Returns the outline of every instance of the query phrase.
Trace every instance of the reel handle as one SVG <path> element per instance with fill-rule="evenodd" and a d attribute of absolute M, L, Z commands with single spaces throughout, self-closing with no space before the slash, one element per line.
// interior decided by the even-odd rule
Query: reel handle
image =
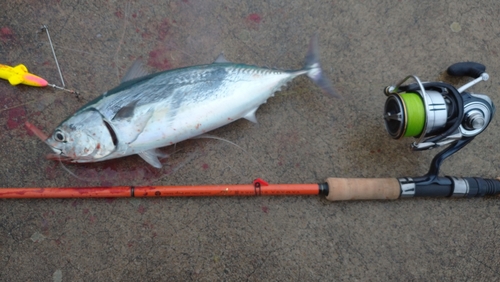
<path fill-rule="evenodd" d="M 471 77 L 475 79 L 478 78 L 485 72 L 486 68 L 485 66 L 479 63 L 473 62 L 459 62 L 461 63 L 456 63 L 447 68 L 447 73 L 452 76 L 466 76 Z"/>

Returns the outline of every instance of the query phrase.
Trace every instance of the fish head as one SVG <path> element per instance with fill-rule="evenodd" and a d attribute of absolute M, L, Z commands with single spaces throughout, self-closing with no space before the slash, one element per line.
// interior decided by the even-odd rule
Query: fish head
<path fill-rule="evenodd" d="M 53 134 L 45 141 L 55 153 L 48 156 L 49 159 L 53 159 L 71 162 L 92 162 L 104 158 L 116 150 L 116 138 L 114 131 L 106 120 L 97 110 L 90 109 L 78 113 L 63 122 L 55 129 Z"/>

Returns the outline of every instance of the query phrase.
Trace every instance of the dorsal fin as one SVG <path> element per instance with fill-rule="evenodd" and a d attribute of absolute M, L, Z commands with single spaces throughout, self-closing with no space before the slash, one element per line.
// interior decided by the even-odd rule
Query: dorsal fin
<path fill-rule="evenodd" d="M 221 53 L 216 59 L 214 62 L 215 63 L 231 63 L 225 58 L 223 53 Z"/>
<path fill-rule="evenodd" d="M 122 77 L 121 83 L 137 78 L 150 74 L 144 69 L 142 61 L 139 59 L 137 59 L 132 65 L 127 72 L 123 78 Z"/>

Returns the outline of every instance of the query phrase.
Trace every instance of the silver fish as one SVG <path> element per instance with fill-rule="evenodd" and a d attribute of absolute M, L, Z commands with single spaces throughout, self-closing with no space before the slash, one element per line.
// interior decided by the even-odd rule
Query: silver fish
<path fill-rule="evenodd" d="M 255 113 L 258 107 L 289 81 L 300 75 L 306 74 L 327 94 L 338 97 L 329 80 L 325 78 L 319 62 L 317 40 L 315 36 L 311 41 L 304 67 L 298 70 L 278 70 L 228 62 L 222 55 L 212 64 L 194 66 L 170 70 L 148 75 L 139 62 L 135 63 L 124 77 L 120 85 L 112 89 L 85 105 L 73 115 L 62 122 L 45 142 L 54 152 L 49 158 L 78 163 L 97 162 L 137 154 L 154 167 L 158 168 L 162 166 L 159 160 L 163 155 L 157 149 L 197 136 L 230 123 L 241 118 L 256 122 Z"/>

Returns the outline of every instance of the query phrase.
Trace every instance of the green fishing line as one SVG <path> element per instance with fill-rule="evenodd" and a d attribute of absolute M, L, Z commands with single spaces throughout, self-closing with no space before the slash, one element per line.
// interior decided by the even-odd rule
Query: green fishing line
<path fill-rule="evenodd" d="M 422 99 L 419 94 L 413 93 L 406 93 L 400 94 L 406 108 L 407 122 L 406 130 L 404 134 L 405 137 L 413 137 L 417 136 L 421 134 L 424 128 L 426 116 L 425 112 L 425 108 Z"/>

